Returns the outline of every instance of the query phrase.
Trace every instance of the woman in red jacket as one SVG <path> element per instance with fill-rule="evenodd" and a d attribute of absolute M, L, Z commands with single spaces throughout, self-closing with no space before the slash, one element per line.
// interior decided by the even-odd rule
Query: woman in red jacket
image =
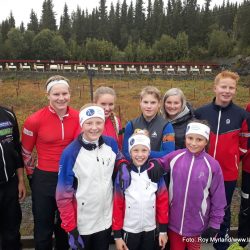
<path fill-rule="evenodd" d="M 55 194 L 57 182 L 59 166 L 59 159 L 65 147 L 72 142 L 80 128 L 79 127 L 79 112 L 68 106 L 70 99 L 70 95 L 69 80 L 61 76 L 57 75 L 49 78 L 46 83 L 46 89 L 49 105 L 39 110 L 28 117 L 25 122 L 22 133 L 22 152 L 27 175 L 31 185 L 32 193 L 32 208 L 34 219 L 34 237 L 36 250 L 52 250 L 52 235 L 55 234 L 56 244 L 56 249 L 65 250 L 69 248 L 68 243 L 68 235 L 60 228 L 60 221 L 55 225 L 55 219 L 59 212 L 56 205 Z M 36 148 L 38 162 L 35 167 L 32 156 L 33 148 Z"/>

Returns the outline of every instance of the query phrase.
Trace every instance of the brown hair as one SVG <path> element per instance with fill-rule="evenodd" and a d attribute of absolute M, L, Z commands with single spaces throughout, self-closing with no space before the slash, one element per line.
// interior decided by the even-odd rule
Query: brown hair
<path fill-rule="evenodd" d="M 159 89 L 153 86 L 148 86 L 146 87 L 145 87 L 141 90 L 140 95 L 140 100 L 142 100 L 145 95 L 153 95 L 160 103 L 161 99 L 161 94 Z"/>
<path fill-rule="evenodd" d="M 218 84 L 218 82 L 222 79 L 226 78 L 230 78 L 234 80 L 235 80 L 236 84 L 237 84 L 240 78 L 238 74 L 235 72 L 230 71 L 226 70 L 224 71 L 223 71 L 216 75 L 215 80 L 214 78 L 214 83 L 217 84 Z"/>

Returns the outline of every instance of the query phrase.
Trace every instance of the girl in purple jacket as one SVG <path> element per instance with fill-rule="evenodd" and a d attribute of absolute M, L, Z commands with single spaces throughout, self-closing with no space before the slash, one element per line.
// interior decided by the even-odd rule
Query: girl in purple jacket
<path fill-rule="evenodd" d="M 170 242 L 170 246 L 171 250 L 183 250 L 186 248 L 190 250 L 196 250 L 201 249 L 201 243 L 213 240 L 219 240 L 216 237 L 223 219 L 226 202 L 224 184 L 222 173 L 219 163 L 207 153 L 205 151 L 209 138 L 210 128 L 201 121 L 195 120 L 188 124 L 185 137 L 186 148 L 175 151 L 159 159 L 165 170 L 170 171 L 169 202 L 169 229 L 168 234 Z"/>

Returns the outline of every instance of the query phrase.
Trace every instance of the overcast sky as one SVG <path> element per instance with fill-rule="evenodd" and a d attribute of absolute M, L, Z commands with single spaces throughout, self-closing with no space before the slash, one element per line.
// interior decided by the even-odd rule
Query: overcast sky
<path fill-rule="evenodd" d="M 10 11 L 12 11 L 14 17 L 16 22 L 16 26 L 20 26 L 22 20 L 26 26 L 29 20 L 32 7 L 40 20 L 41 14 L 42 4 L 44 0 L 0 0 L 0 22 L 8 17 L 9 17 Z M 83 10 L 87 9 L 91 12 L 93 8 L 98 6 L 100 0 L 53 0 L 54 7 L 54 11 L 57 15 L 57 24 L 59 24 L 59 19 L 63 12 L 63 8 L 65 3 L 66 3 L 69 9 L 69 14 L 71 14 L 72 10 L 76 10 L 78 5 Z M 220 5 L 224 0 L 212 0 L 211 6 L 215 5 Z M 198 0 L 199 5 L 203 5 L 205 1 L 203 0 Z M 112 0 L 108 0 L 106 1 L 108 8 Z M 230 0 L 230 2 L 242 2 L 242 0 Z M 167 0 L 164 0 L 165 4 L 166 7 Z M 131 1 L 127 0 L 128 5 Z M 115 5 L 117 2 L 117 0 L 114 1 Z M 120 4 L 124 1 L 120 0 Z M 148 0 L 144 0 L 145 4 Z M 131 0 L 134 2 L 136 0 Z"/>

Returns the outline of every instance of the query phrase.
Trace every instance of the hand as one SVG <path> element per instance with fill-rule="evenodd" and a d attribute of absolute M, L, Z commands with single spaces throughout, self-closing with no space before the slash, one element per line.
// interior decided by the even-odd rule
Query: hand
<path fill-rule="evenodd" d="M 118 239 L 115 239 L 115 243 L 116 247 L 117 250 L 129 250 L 127 246 L 122 238 Z"/>
<path fill-rule="evenodd" d="M 131 182 L 131 177 L 130 172 L 131 170 L 128 164 L 122 163 L 118 170 L 119 179 L 118 177 L 118 179 L 120 188 L 124 191 L 128 188 Z"/>
<path fill-rule="evenodd" d="M 84 250 L 84 243 L 76 227 L 75 229 L 74 229 L 68 233 L 68 238 L 69 246 L 74 250 Z"/>
<path fill-rule="evenodd" d="M 159 233 L 159 245 L 161 248 L 161 250 L 165 249 L 166 243 L 167 245 L 168 238 L 167 233 Z"/>
<path fill-rule="evenodd" d="M 208 227 L 202 234 L 201 236 L 202 238 L 210 240 L 211 239 L 216 238 L 218 233 L 219 233 L 219 229 L 211 228 L 213 227 Z"/>
<path fill-rule="evenodd" d="M 22 201 L 20 202 L 24 201 L 24 200 L 26 196 L 26 189 L 24 181 L 19 181 L 18 186 L 19 201 Z"/>
<path fill-rule="evenodd" d="M 161 177 L 162 179 L 164 172 L 164 170 L 158 161 L 154 159 L 153 159 L 149 161 L 150 166 L 147 171 L 148 176 L 151 180 L 153 182 L 158 183 Z"/>

